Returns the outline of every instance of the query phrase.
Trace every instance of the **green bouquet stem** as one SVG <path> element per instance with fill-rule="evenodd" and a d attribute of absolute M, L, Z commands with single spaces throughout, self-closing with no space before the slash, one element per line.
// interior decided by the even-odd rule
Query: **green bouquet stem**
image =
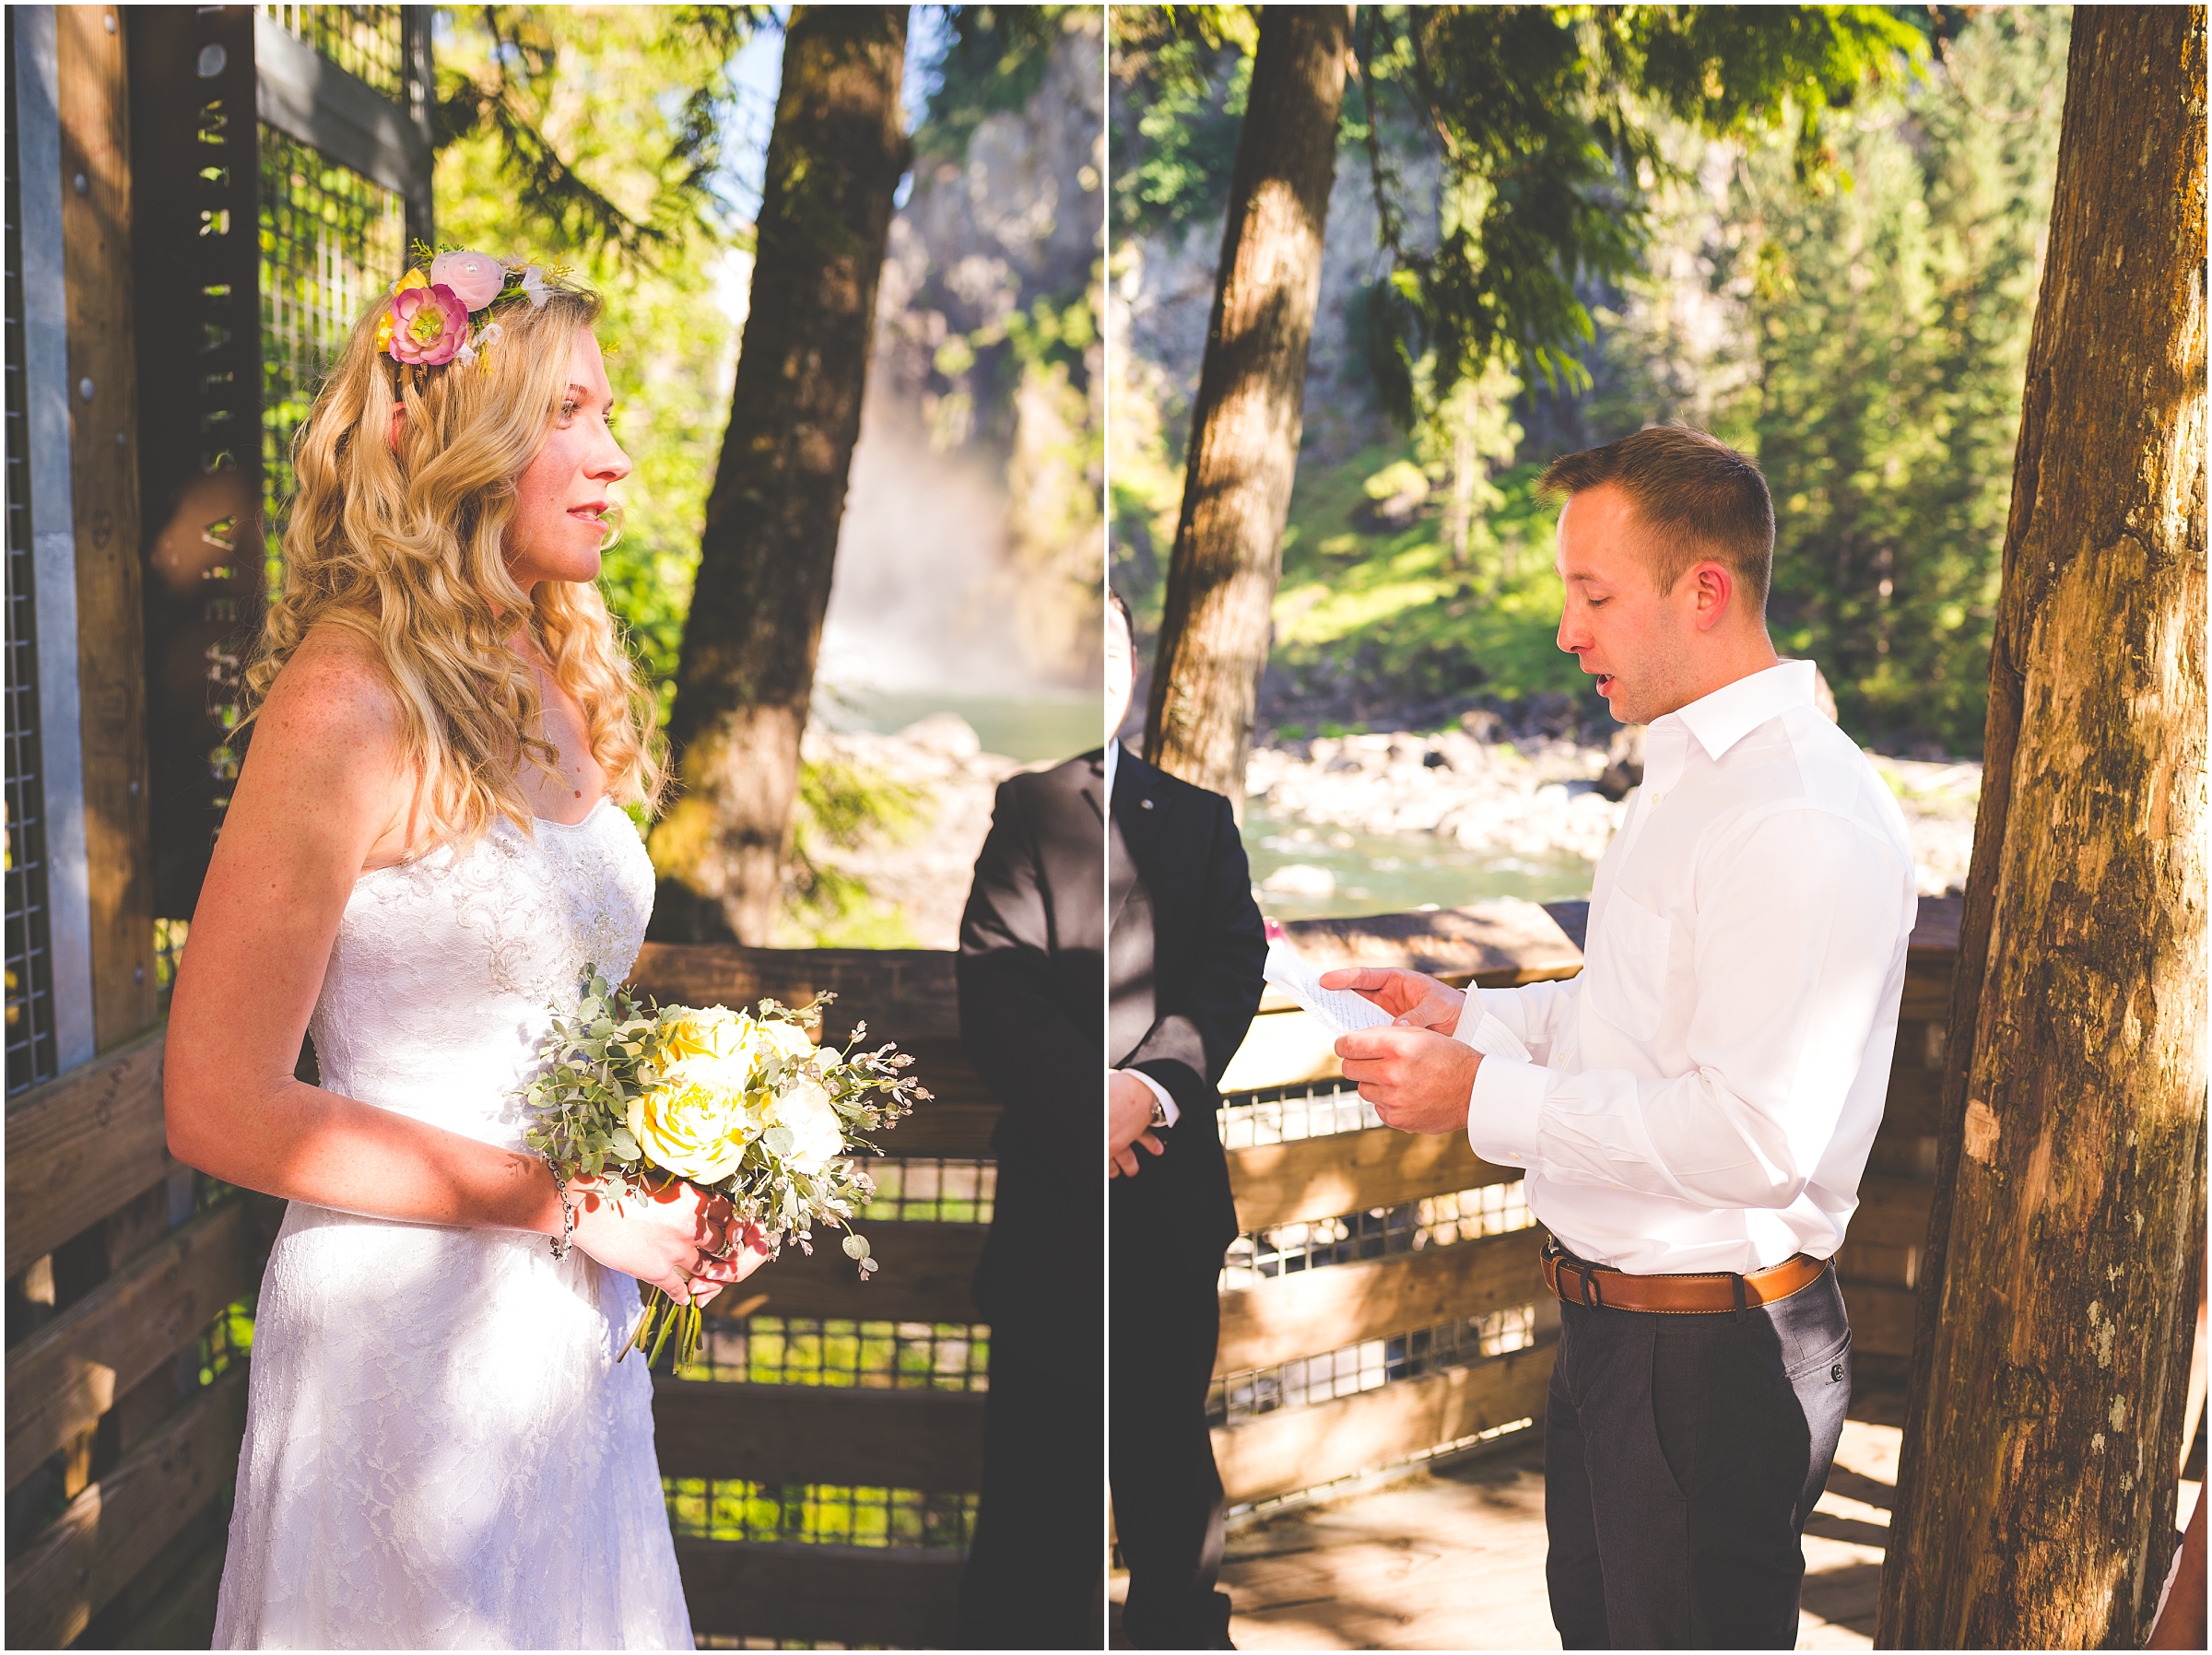
<path fill-rule="evenodd" d="M 703 1314 L 698 1304 L 677 1301 L 657 1286 L 645 1305 L 633 1336 L 617 1362 L 625 1359 L 631 1350 L 648 1351 L 646 1359 L 649 1368 L 657 1363 L 672 1333 L 676 1337 L 677 1352 L 673 1367 L 679 1370 L 692 1364 L 701 1339 Z"/>

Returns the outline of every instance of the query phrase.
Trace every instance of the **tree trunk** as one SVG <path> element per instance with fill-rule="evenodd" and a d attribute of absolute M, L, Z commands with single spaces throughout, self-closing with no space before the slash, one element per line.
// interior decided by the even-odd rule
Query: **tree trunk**
<path fill-rule="evenodd" d="M 1150 691 L 1145 756 L 1171 773 L 1242 804 L 1244 766 L 1270 635 L 1270 614 L 1301 432 L 1305 367 L 1320 284 L 1324 236 L 1349 37 L 1349 7 L 1267 6 L 1260 13 L 1258 44 L 1231 184 L 1217 290 L 1189 441 L 1185 487 Z"/>
<path fill-rule="evenodd" d="M 2173 1544 L 2177 1472 L 2204 1227 L 2206 459 L 2204 12 L 2197 8 L 2080 8 L 2076 14 L 2047 263 L 2032 335 L 1992 663 L 1983 787 L 1951 1011 L 1938 1180 L 1928 1237 L 1895 1517 L 1882 1583 L 1877 1644 L 1893 1648 L 2137 1648 L 2147 1632 Z"/>
<path fill-rule="evenodd" d="M 791 13 L 761 205 L 750 304 L 724 447 L 706 511 L 698 578 L 683 640 L 669 734 L 682 792 L 652 838 L 660 881 L 653 935 L 677 941 L 724 937 L 765 946 L 779 909 L 805 728 L 853 452 L 858 435 L 877 288 L 898 182 L 909 160 L 900 95 L 908 13 L 906 6 L 799 6 Z"/>

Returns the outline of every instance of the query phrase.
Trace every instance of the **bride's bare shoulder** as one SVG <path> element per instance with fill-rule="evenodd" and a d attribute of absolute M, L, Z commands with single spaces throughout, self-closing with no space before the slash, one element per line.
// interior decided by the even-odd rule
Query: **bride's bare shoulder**
<path fill-rule="evenodd" d="M 400 704 L 388 672 L 369 638 L 346 626 L 324 620 L 311 628 L 273 681 L 255 723 L 254 745 L 305 746 L 390 757 L 397 752 L 405 732 Z"/>

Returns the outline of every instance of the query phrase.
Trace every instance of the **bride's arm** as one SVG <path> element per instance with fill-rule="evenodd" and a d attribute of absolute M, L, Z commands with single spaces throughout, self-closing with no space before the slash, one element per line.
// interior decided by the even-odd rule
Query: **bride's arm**
<path fill-rule="evenodd" d="M 402 750 L 398 710 L 377 668 L 349 639 L 312 635 L 277 679 L 259 720 L 194 916 L 172 997 L 163 1075 L 169 1146 L 181 1160 L 241 1187 L 352 1212 L 435 1224 L 559 1233 L 563 1218 L 551 1175 L 539 1160 L 300 1083 L 292 1073 L 353 882 L 364 867 L 393 862 L 406 843 L 412 789 Z M 680 1294 L 686 1278 L 740 1280 L 759 1257 L 744 1249 L 726 1265 L 701 1268 L 699 1252 L 720 1244 L 728 1207 L 691 1192 L 665 1203 L 593 1203 L 578 1219 L 578 1242 L 601 1262 Z"/>

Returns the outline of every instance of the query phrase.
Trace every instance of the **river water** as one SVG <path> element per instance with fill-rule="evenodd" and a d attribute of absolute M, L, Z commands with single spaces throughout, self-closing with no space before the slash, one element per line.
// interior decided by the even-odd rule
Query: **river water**
<path fill-rule="evenodd" d="M 1455 907 L 1504 897 L 1542 902 L 1586 898 L 1594 871 L 1592 863 L 1567 853 L 1543 857 L 1509 856 L 1464 849 L 1453 840 L 1426 833 L 1376 834 L 1313 825 L 1271 816 L 1263 806 L 1249 804 L 1242 834 L 1262 912 L 1280 920 L 1338 917 L 1405 911 L 1428 906 Z M 1320 877 L 1283 873 L 1289 868 L 1318 870 L 1334 882 L 1334 888 L 1322 893 Z M 1269 880 L 1301 888 L 1265 888 Z"/>

